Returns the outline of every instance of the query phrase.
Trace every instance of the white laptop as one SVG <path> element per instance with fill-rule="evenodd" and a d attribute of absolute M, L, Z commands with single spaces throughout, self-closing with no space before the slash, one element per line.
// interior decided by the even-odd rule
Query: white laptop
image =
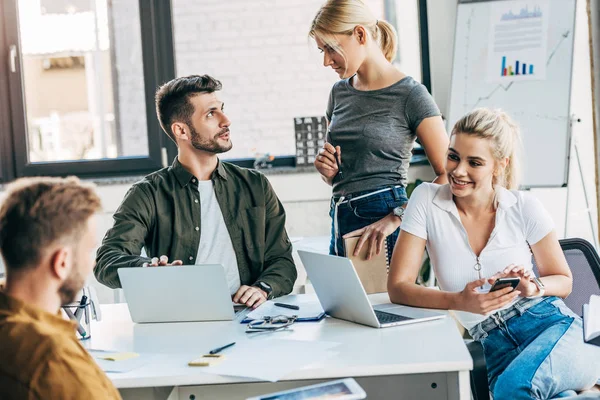
<path fill-rule="evenodd" d="M 346 258 L 298 250 L 299 255 L 321 304 L 326 313 L 333 317 L 377 328 L 408 324 L 439 319 L 446 317 L 444 313 L 430 310 L 387 303 L 373 307 L 370 302 L 350 259 Z"/>
<path fill-rule="evenodd" d="M 234 309 L 223 265 L 193 265 L 191 266 L 176 266 L 125 268 L 119 268 L 118 273 L 132 319 L 135 323 L 166 322 L 183 322 L 229 320 L 234 318 Z"/>

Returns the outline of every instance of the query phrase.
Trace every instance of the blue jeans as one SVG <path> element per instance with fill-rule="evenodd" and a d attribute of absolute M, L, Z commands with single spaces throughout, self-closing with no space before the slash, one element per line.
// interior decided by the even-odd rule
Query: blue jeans
<path fill-rule="evenodd" d="M 474 339 L 482 342 L 488 373 L 488 381 L 495 400 L 510 399 L 545 399 L 558 398 L 575 395 L 577 391 L 587 389 L 594 385 L 600 376 L 600 347 L 587 344 L 583 341 L 582 320 L 575 314 L 558 297 L 547 297 L 542 300 L 536 299 L 537 303 L 527 308 L 528 304 L 532 304 L 532 299 L 522 299 L 515 305 L 492 316 L 470 330 Z"/>
<path fill-rule="evenodd" d="M 335 223 L 334 219 L 335 205 L 340 198 L 334 196 L 331 201 L 330 214 L 332 221 L 331 238 L 329 251 L 331 255 L 336 255 L 336 243 L 337 241 L 337 255 L 341 256 L 345 256 L 345 251 L 341 237 L 346 234 L 369 225 L 377 221 L 390 214 L 394 208 L 404 205 L 408 200 L 404 187 L 390 187 L 390 189 L 380 193 L 354 200 L 357 197 L 379 190 L 383 188 L 362 192 L 354 193 L 344 196 L 345 201 L 338 206 L 338 237 L 336 242 L 335 232 Z M 399 233 L 398 229 L 386 238 L 386 242 L 388 254 L 390 259 Z"/>

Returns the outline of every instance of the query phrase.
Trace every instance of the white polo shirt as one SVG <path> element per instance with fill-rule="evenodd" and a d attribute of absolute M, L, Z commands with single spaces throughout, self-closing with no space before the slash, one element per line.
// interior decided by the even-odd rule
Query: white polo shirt
<path fill-rule="evenodd" d="M 423 183 L 416 188 L 411 195 L 401 226 L 402 230 L 427 240 L 426 246 L 440 289 L 450 292 L 461 292 L 467 283 L 480 279 L 476 266 L 477 258 L 468 241 L 467 233 L 462 223 L 449 185 Z M 553 221 L 541 203 L 529 193 L 499 188 L 497 192 L 497 208 L 495 225 L 488 242 L 480 254 L 481 276 L 487 278 L 502 270 L 510 264 L 521 265 L 528 270 L 532 269 L 532 254 L 529 247 L 542 239 L 554 229 Z M 463 326 L 469 329 L 487 318 L 482 315 L 457 311 L 457 317 Z M 503 308 L 510 307 L 512 303 Z"/>

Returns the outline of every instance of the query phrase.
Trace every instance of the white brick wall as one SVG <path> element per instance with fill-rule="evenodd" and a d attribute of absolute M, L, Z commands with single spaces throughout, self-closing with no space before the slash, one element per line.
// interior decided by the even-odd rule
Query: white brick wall
<path fill-rule="evenodd" d="M 323 115 L 331 86 L 338 78 L 335 73 L 322 67 L 322 59 L 313 42 L 306 36 L 312 19 L 323 0 L 252 1 L 242 0 L 215 1 L 209 0 L 174 0 L 172 4 L 177 76 L 206 73 L 222 81 L 224 90 L 220 95 L 226 106 L 226 110 L 232 121 L 232 138 L 235 146 L 226 156 L 230 158 L 253 156 L 256 152 L 280 155 L 295 153 L 293 117 Z"/>

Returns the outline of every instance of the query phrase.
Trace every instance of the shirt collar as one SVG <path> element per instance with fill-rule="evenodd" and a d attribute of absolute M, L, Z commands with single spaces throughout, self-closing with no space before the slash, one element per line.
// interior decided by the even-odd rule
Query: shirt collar
<path fill-rule="evenodd" d="M 36 307 L 29 305 L 18 299 L 10 296 L 0 290 L 0 316 L 19 315 L 28 320 L 32 320 L 54 328 L 66 334 L 73 335 L 74 337 L 76 323 L 62 318 L 60 311 L 55 314 L 52 314 Z"/>
<path fill-rule="evenodd" d="M 452 213 L 458 216 L 456 205 L 453 200 L 451 189 L 449 184 L 445 184 L 440 187 L 433 198 L 433 204 L 434 204 L 441 209 Z M 517 197 L 509 190 L 503 187 L 498 187 L 496 190 L 496 194 L 497 208 L 505 210 L 511 207 L 517 203 Z"/>
<path fill-rule="evenodd" d="M 181 187 L 185 187 L 195 176 L 190 172 L 179 162 L 178 157 L 175 158 L 170 168 L 175 176 Z M 227 181 L 227 174 L 224 167 L 222 162 L 219 158 L 217 166 L 215 171 L 212 176 L 212 180 L 217 176 Z"/>

